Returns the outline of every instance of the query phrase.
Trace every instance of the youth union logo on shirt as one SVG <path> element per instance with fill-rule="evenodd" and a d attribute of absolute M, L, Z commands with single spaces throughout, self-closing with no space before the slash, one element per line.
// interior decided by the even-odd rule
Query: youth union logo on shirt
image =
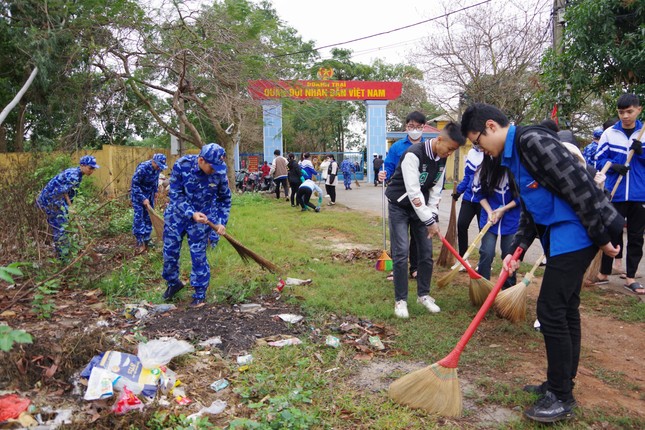
<path fill-rule="evenodd" d="M 428 173 L 427 172 L 423 172 L 422 174 L 421 172 L 419 179 L 420 185 L 424 185 L 425 181 L 426 182 L 428 175 Z"/>

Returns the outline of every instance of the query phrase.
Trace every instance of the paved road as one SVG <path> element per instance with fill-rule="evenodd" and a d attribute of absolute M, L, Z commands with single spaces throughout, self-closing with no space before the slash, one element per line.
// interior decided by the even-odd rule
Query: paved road
<path fill-rule="evenodd" d="M 360 182 L 361 187 L 357 188 L 353 182 L 352 186 L 352 190 L 344 190 L 342 185 L 337 187 L 337 203 L 344 205 L 352 209 L 363 211 L 379 216 L 382 214 L 382 187 L 374 187 L 373 183 Z M 449 218 L 451 203 L 451 195 L 452 190 L 444 190 L 439 208 L 440 226 L 442 232 L 446 231 Z M 540 242 L 536 240 L 529 249 L 525 261 L 531 263 L 536 261 L 542 253 Z M 635 295 L 622 288 L 624 281 L 617 276 L 611 276 L 609 286 L 603 286 L 614 291 Z M 472 221 L 469 231 L 469 237 L 471 240 L 478 234 L 478 228 L 475 221 Z M 640 274 L 645 273 L 645 257 L 640 262 L 638 273 Z M 645 302 L 645 296 L 640 296 L 641 300 Z M 624 243 L 626 243 L 626 237 L 624 237 Z M 496 251 L 499 252 L 499 244 Z M 457 206 L 459 209 L 460 201 Z"/>

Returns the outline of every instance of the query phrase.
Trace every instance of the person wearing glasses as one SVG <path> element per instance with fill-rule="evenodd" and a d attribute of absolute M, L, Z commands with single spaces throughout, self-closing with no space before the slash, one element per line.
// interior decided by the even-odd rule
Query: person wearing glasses
<path fill-rule="evenodd" d="M 408 282 L 407 269 L 409 244 L 408 231 L 414 240 L 418 256 L 417 301 L 431 313 L 440 313 L 440 308 L 429 294 L 433 267 L 431 237 L 439 233 L 438 216 L 438 207 L 444 182 L 446 158 L 466 142 L 460 131 L 458 125 L 451 122 L 445 126 L 437 137 L 418 144 L 411 145 L 403 154 L 385 193 L 389 203 L 390 236 L 393 265 L 395 305 L 394 312 L 398 318 L 409 318 L 407 305 L 408 291 Z"/>
<path fill-rule="evenodd" d="M 421 142 L 424 129 L 427 121 L 425 115 L 417 111 L 413 111 L 405 119 L 406 125 L 405 129 L 407 133 L 406 137 L 395 142 L 390 148 L 386 155 L 384 163 L 384 171 L 378 172 L 378 180 L 385 183 L 391 179 L 400 160 L 404 152 L 413 145 Z M 417 276 L 417 254 L 415 240 L 412 236 L 410 240 L 409 259 L 410 259 L 409 274 L 410 278 L 415 279 Z M 392 272 L 387 278 L 389 280 L 394 280 L 394 276 Z"/>
<path fill-rule="evenodd" d="M 67 258 L 70 250 L 69 243 L 65 230 L 68 223 L 68 212 L 84 176 L 91 176 L 99 167 L 94 156 L 88 155 L 80 157 L 79 167 L 68 168 L 51 179 L 38 196 L 37 200 L 37 204 L 46 214 L 48 223 L 52 229 L 55 251 L 58 258 L 63 259 Z"/>
<path fill-rule="evenodd" d="M 540 126 L 512 126 L 507 117 L 497 108 L 487 104 L 477 103 L 467 108 L 462 117 L 461 132 L 488 155 L 501 158 L 501 166 L 509 169 L 519 192 L 522 210 L 519 227 L 511 246 L 512 251 L 519 246 L 525 251 L 538 236 L 548 258 L 537 303 L 537 315 L 545 343 L 547 359 L 547 380 L 539 385 L 526 385 L 523 390 L 539 395 L 539 400 L 524 413 L 529 419 L 540 422 L 553 422 L 573 418 L 576 403 L 573 394 L 574 379 L 576 375 L 580 356 L 581 326 L 579 309 L 581 288 L 584 274 L 599 248 L 606 254 L 613 257 L 620 249 L 612 245 L 610 238 L 622 229 L 623 219 L 596 185 L 588 172 L 560 142 L 556 133 Z M 510 263 L 511 255 L 506 255 L 502 265 L 512 273 L 519 267 L 519 262 Z"/>

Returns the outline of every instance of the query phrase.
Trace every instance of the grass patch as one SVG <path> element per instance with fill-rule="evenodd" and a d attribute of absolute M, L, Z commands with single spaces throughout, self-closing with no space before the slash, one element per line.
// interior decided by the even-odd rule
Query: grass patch
<path fill-rule="evenodd" d="M 322 339 L 332 315 L 341 318 L 349 315 L 392 327 L 397 334 L 389 348 L 403 351 L 387 360 L 435 363 L 451 351 L 477 312 L 468 299 L 468 277 L 461 273 L 452 284 L 440 290 L 434 284 L 448 270 L 436 267 L 431 292 L 443 312 L 431 315 L 415 302 L 415 283 L 410 283 L 409 302 L 410 320 L 400 320 L 393 316 L 394 298 L 392 284 L 373 268 L 375 261 L 365 258 L 350 260 L 333 258 L 342 251 L 335 248 L 341 242 L 348 247 L 359 245 L 376 250 L 381 248 L 381 220 L 377 217 L 336 207 L 316 213 L 296 210 L 286 202 L 253 194 L 235 195 L 227 232 L 246 246 L 278 265 L 291 277 L 314 280 L 312 285 L 284 288 L 283 298 L 301 305 L 312 328 L 321 328 Z M 356 386 L 352 379 L 365 364 L 351 359 L 356 351 L 345 344 L 335 350 L 302 335 L 303 345 L 280 348 L 259 347 L 253 350 L 254 360 L 248 371 L 231 381 L 246 408 L 251 411 L 248 418 L 231 421 L 231 428 L 356 428 L 383 429 L 477 428 L 475 412 L 469 411 L 462 420 L 448 420 L 403 407 L 389 401 L 384 391 L 373 392 Z M 517 360 L 517 351 L 543 351 L 542 335 L 533 330 L 530 314 L 526 323 L 512 324 L 489 312 L 459 361 L 466 375 L 485 396 L 471 399 L 479 406 L 525 407 L 535 399 L 519 390 L 521 382 L 495 379 Z M 278 277 L 262 270 L 254 263 L 244 264 L 224 238 L 215 249 L 207 250 L 212 273 L 207 299 L 212 302 L 233 304 L 252 300 L 275 289 Z M 100 284 L 112 306 L 143 300 L 159 302 L 166 283 L 161 278 L 163 259 L 158 250 L 123 262 L 123 266 Z M 637 305 L 595 289 L 583 291 L 583 304 L 606 311 L 628 303 L 630 319 L 641 322 Z M 585 414 L 574 423 L 553 428 L 584 428 L 594 423 L 599 414 L 592 411 Z M 181 258 L 181 278 L 188 281 L 191 267 L 189 251 L 185 243 Z M 540 427 L 519 419 L 488 428 L 535 429 Z M 626 422 L 627 428 L 638 421 L 625 417 L 613 417 L 611 423 Z M 522 264 L 518 281 L 529 270 L 534 262 Z M 178 301 L 186 301 L 191 292 L 188 287 L 178 295 Z M 404 375 L 402 371 L 386 375 L 388 382 Z M 492 271 L 497 274 L 502 267 L 498 257 Z M 620 385 L 624 375 L 604 375 L 617 378 Z"/>

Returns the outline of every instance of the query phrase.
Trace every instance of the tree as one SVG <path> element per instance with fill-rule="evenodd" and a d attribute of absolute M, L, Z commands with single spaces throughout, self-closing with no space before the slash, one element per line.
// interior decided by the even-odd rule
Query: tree
<path fill-rule="evenodd" d="M 197 11 L 186 10 L 177 2 L 174 16 L 164 18 L 158 23 L 147 17 L 111 33 L 103 55 L 95 62 L 106 77 L 123 85 L 137 97 L 164 131 L 198 148 L 211 141 L 221 144 L 229 154 L 233 153 L 236 134 L 245 139 L 249 111 L 258 110 L 246 91 L 246 82 L 251 79 L 279 77 L 291 78 L 302 73 L 303 67 L 315 53 L 312 49 L 312 44 L 303 42 L 293 29 L 283 25 L 269 3 L 254 4 L 246 0 L 223 0 Z M 228 157 L 229 179 L 233 178 L 233 157 Z M 301 53 L 287 57 L 280 54 L 297 51 Z M 254 124 L 253 134 L 261 136 Z M 155 103 L 157 98 L 165 101 L 161 104 Z M 230 124 L 234 124 L 232 130 L 227 131 Z"/>
<path fill-rule="evenodd" d="M 559 53 L 549 49 L 542 62 L 542 67 L 540 103 L 544 106 L 558 101 L 564 117 L 569 118 L 585 110 L 591 100 L 601 98 L 607 108 L 613 112 L 616 96 L 624 92 L 632 92 L 645 97 L 645 44 L 642 39 L 645 29 L 645 2 L 641 0 L 575 0 L 567 3 L 564 16 L 565 24 L 563 33 L 562 48 Z"/>
<path fill-rule="evenodd" d="M 547 43 L 547 13 L 549 0 L 539 0 L 530 6 L 511 2 L 494 2 L 451 15 L 447 7 L 444 20 L 435 22 L 431 35 L 423 45 L 421 59 L 427 79 L 430 100 L 450 113 L 458 111 L 459 105 L 465 103 L 484 102 L 496 105 L 516 121 L 522 121 L 529 111 L 536 89 L 539 61 Z M 452 2 L 449 10 L 455 10 L 462 4 Z"/>

